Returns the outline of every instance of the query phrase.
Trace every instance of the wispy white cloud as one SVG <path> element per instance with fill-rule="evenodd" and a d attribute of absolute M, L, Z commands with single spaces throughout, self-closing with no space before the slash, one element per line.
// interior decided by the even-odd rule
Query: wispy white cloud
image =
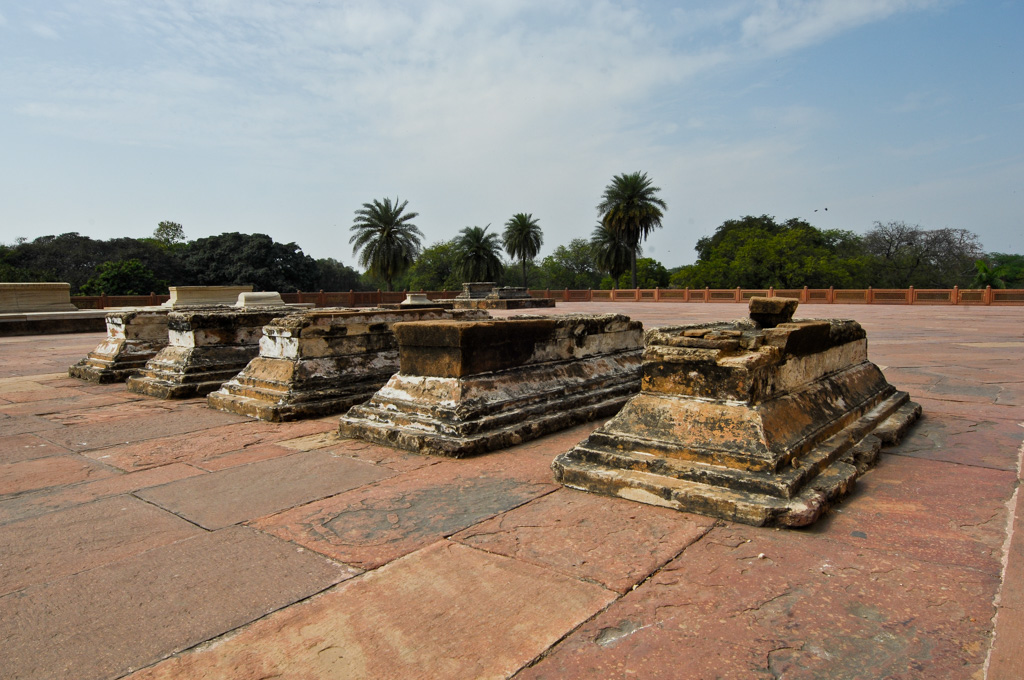
<path fill-rule="evenodd" d="M 60 35 L 52 26 L 41 23 L 34 22 L 29 25 L 29 29 L 36 35 L 43 38 L 54 40 L 59 39 Z"/>

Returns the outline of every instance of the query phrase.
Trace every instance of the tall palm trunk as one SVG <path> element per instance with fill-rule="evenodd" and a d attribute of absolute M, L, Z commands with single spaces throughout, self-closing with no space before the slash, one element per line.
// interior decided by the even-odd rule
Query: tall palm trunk
<path fill-rule="evenodd" d="M 523 283 L 524 287 L 528 289 L 527 276 L 527 264 L 525 256 L 522 260 Z"/>
<path fill-rule="evenodd" d="M 636 248 L 634 247 L 631 251 L 631 284 L 634 291 L 637 287 L 636 258 Z"/>

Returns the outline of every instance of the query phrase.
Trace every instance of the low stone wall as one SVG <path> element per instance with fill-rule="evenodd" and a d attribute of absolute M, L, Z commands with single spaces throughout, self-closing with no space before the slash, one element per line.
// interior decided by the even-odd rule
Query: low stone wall
<path fill-rule="evenodd" d="M 400 353 L 400 371 L 364 405 L 356 406 L 340 419 L 340 434 L 423 453 L 461 457 L 514 445 L 585 421 L 615 413 L 639 387 L 642 325 L 621 314 L 507 318 L 484 322 L 428 322 L 395 324 Z"/>
<path fill-rule="evenodd" d="M 170 299 L 161 305 L 173 309 L 194 306 L 231 305 L 235 304 L 241 294 L 252 293 L 253 285 L 243 285 L 239 286 L 169 286 Z"/>
<path fill-rule="evenodd" d="M 643 359 L 643 389 L 618 415 L 552 464 L 556 479 L 567 486 L 747 523 L 795 526 L 809 524 L 850 491 L 857 477 L 876 461 L 881 444 L 897 442 L 904 429 L 917 418 L 921 408 L 887 383 L 879 368 L 867 360 L 866 333 L 854 320 L 787 321 L 768 328 L 752 320 L 671 327 L 647 331 Z"/>
<path fill-rule="evenodd" d="M 0 283 L 0 314 L 9 313 L 44 312 L 73 312 L 78 310 L 71 302 L 70 295 L 70 283 L 47 282 L 45 283 Z"/>
<path fill-rule="evenodd" d="M 486 312 L 452 312 L 435 307 L 404 309 L 325 309 L 293 314 L 280 318 L 265 326 L 259 344 L 259 356 L 251 360 L 241 372 L 208 396 L 208 404 L 214 408 L 271 421 L 281 421 L 339 413 L 370 398 L 399 368 L 398 345 L 392 327 L 399 322 L 452 319 L 488 319 Z"/>

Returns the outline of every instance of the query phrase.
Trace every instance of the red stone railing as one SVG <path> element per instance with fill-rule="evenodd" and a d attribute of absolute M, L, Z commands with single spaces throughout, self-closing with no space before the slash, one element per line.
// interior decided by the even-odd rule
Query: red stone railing
<path fill-rule="evenodd" d="M 686 289 L 667 288 L 602 290 L 530 289 L 531 296 L 566 302 L 615 301 L 694 303 L 744 303 L 754 296 L 797 298 L 804 304 L 1020 305 L 1024 305 L 1024 289 L 917 289 L 912 287 L 907 289 L 805 289 L 712 289 L 708 288 Z M 282 298 L 289 303 L 311 303 L 319 307 L 363 307 L 402 302 L 405 298 L 406 292 L 377 291 L 370 291 L 282 293 Z M 169 299 L 167 295 L 139 296 L 72 296 L 72 302 L 80 309 L 158 305 Z M 453 299 L 458 291 L 423 291 L 432 300 Z"/>

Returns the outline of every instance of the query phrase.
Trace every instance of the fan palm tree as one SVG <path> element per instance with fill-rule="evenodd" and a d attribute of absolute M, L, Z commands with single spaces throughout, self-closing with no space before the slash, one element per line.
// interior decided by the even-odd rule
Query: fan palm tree
<path fill-rule="evenodd" d="M 995 267 L 991 267 L 983 260 L 980 259 L 975 262 L 976 275 L 971 284 L 971 288 L 984 288 L 987 286 L 1002 289 L 1006 288 L 1006 284 L 1002 277 L 1003 272 L 1001 268 Z"/>
<path fill-rule="evenodd" d="M 542 232 L 537 221 L 530 213 L 517 213 L 506 222 L 502 240 L 505 250 L 512 259 L 521 259 L 523 276 L 523 286 L 528 288 L 527 277 L 527 261 L 533 259 L 538 253 L 543 242 Z"/>
<path fill-rule="evenodd" d="M 615 176 L 610 184 L 605 188 L 602 199 L 597 208 L 602 224 L 621 235 L 631 249 L 630 266 L 632 286 L 637 287 L 636 268 L 636 256 L 641 242 L 656 228 L 660 228 L 664 210 L 668 208 L 666 203 L 656 195 L 661 189 L 653 186 L 646 173 L 635 172 Z"/>
<path fill-rule="evenodd" d="M 592 233 L 591 242 L 595 255 L 596 263 L 599 269 L 608 272 L 612 280 L 612 287 L 617 289 L 617 283 L 620 276 L 630 269 L 632 255 L 634 251 L 619 233 L 599 222 Z M 641 248 L 637 245 L 636 254 L 640 253 Z"/>
<path fill-rule="evenodd" d="M 483 228 L 477 226 L 467 227 L 461 230 L 455 244 L 458 257 L 458 271 L 465 282 L 497 281 L 503 271 L 504 267 L 499 254 L 501 249 L 498 234 L 486 234 L 489 225 Z"/>
<path fill-rule="evenodd" d="M 415 212 L 405 212 L 408 201 L 400 202 L 397 196 L 393 203 L 390 198 L 363 204 L 362 208 L 356 211 L 350 241 L 353 246 L 353 255 L 358 254 L 359 262 L 370 274 L 385 279 L 388 291 L 392 290 L 392 280 L 409 269 L 420 253 L 422 233 L 411 221 L 419 215 Z"/>

